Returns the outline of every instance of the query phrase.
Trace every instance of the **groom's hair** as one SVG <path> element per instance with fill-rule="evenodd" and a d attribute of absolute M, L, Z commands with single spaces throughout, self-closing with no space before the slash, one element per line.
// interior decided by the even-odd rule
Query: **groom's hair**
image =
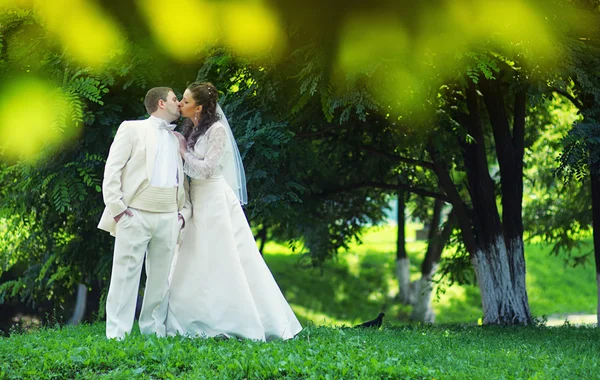
<path fill-rule="evenodd" d="M 144 100 L 144 104 L 147 111 L 149 115 L 155 112 L 158 108 L 158 101 L 162 99 L 163 101 L 167 101 L 168 93 L 173 90 L 168 87 L 154 87 L 149 90 L 146 95 Z"/>

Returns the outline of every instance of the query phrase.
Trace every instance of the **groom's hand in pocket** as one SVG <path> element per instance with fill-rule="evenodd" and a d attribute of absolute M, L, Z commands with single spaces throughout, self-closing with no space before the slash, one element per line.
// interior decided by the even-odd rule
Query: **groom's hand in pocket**
<path fill-rule="evenodd" d="M 179 213 L 178 216 L 178 222 L 179 220 L 182 224 L 180 229 L 183 229 L 185 226 L 185 220 L 183 216 Z"/>
<path fill-rule="evenodd" d="M 126 209 L 126 210 L 114 217 L 115 222 L 117 222 L 118 223 L 121 218 L 124 214 L 126 214 L 131 217 L 134 214 L 128 209 Z"/>

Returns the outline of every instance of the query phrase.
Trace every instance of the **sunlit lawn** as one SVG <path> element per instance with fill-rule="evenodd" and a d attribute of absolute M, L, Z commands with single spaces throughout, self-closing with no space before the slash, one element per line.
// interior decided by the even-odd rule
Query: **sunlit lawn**
<path fill-rule="evenodd" d="M 107 340 L 104 335 L 104 322 L 91 325 L 56 327 L 0 338 L 0 378 L 5 379 L 181 379 L 270 379 L 274 378 L 355 379 L 587 379 L 598 378 L 600 329 L 592 328 L 561 327 L 557 328 L 532 327 L 510 328 L 456 325 L 450 326 L 409 326 L 368 330 L 307 326 L 294 340 L 263 343 L 237 340 L 191 339 L 179 337 L 161 338 L 140 335 L 137 325 L 132 334 L 123 341 Z"/>
<path fill-rule="evenodd" d="M 452 286 L 434 302 L 438 322 L 445 324 L 434 326 L 406 326 L 410 308 L 398 306 L 392 297 L 398 292 L 394 277 L 395 245 L 395 227 L 388 226 L 369 230 L 362 245 L 356 245 L 319 269 L 303 267 L 300 255 L 281 245 L 269 243 L 266 250 L 266 260 L 286 296 L 305 327 L 298 337 L 290 341 L 265 343 L 246 341 L 143 336 L 135 326 L 132 335 L 121 342 L 104 339 L 104 321 L 88 325 L 45 328 L 13 333 L 8 337 L 0 337 L 0 378 L 92 378 L 105 377 L 118 379 L 147 378 L 448 378 L 456 379 L 519 378 L 597 378 L 599 362 L 598 328 L 568 326 L 553 328 L 532 326 L 511 328 L 476 326 L 481 313 L 477 288 Z M 533 313 L 537 316 L 554 313 L 593 312 L 595 308 L 595 281 L 592 267 L 565 268 L 561 257 L 548 256 L 548 248 L 532 244 L 527 246 L 529 295 Z M 320 327 L 315 325 L 349 325 L 371 318 L 384 309 L 388 316 L 381 330 Z M 411 257 L 413 276 L 418 277 L 419 261 L 426 247 L 423 242 L 410 241 L 407 246 Z M 407 236 L 413 238 L 415 225 Z"/>
<path fill-rule="evenodd" d="M 378 329 L 354 329 L 307 326 L 294 340 L 263 343 L 248 341 L 142 336 L 136 326 L 132 334 L 123 341 L 107 340 L 104 335 L 104 322 L 89 325 L 46 328 L 0 338 L 0 379 L 7 379 L 255 379 L 291 378 L 296 379 L 582 379 L 598 378 L 600 329 L 585 327 L 567 327 L 551 328 L 539 327 L 509 328 L 456 325 L 448 326 L 408 326 Z"/>
<path fill-rule="evenodd" d="M 265 250 L 265 258 L 280 285 L 302 322 L 311 321 L 316 324 L 335 325 L 351 325 L 374 317 L 382 310 L 386 312 L 386 323 L 399 324 L 407 322 L 412 307 L 399 305 L 394 299 L 398 289 L 395 272 L 396 226 L 390 225 L 382 227 L 373 227 L 363 237 L 363 245 L 353 244 L 348 252 L 340 252 L 336 260 L 327 262 L 322 269 L 307 268 L 299 253 L 293 253 L 288 247 L 269 242 Z M 596 287 L 593 266 L 573 268 L 564 264 L 564 258 L 549 255 L 550 247 L 537 244 L 526 244 L 528 294 L 533 317 L 541 318 L 554 314 L 581 313 L 596 313 Z M 478 288 L 471 286 L 449 286 L 442 284 L 443 292 L 438 293 L 433 302 L 437 323 L 476 323 L 482 315 Z M 426 248 L 426 242 L 414 240 L 415 232 L 419 225 L 411 224 L 407 230 L 407 248 L 411 261 L 411 272 L 414 280 L 420 276 L 420 264 Z"/>

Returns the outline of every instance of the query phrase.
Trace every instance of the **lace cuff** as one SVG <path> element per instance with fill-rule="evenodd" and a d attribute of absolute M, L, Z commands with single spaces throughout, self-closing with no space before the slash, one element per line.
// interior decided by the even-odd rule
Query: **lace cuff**
<path fill-rule="evenodd" d="M 216 125 L 209 131 L 208 140 L 208 147 L 206 155 L 203 159 L 199 158 L 189 150 L 183 157 L 185 161 L 184 166 L 184 173 L 194 179 L 208 179 L 219 173 L 220 164 L 226 152 L 227 134 L 225 128 L 221 125 Z"/>

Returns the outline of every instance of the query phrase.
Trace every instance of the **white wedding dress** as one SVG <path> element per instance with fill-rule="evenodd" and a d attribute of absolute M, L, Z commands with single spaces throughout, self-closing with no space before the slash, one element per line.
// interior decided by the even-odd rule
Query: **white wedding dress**
<path fill-rule="evenodd" d="M 225 162 L 233 158 L 225 125 L 217 121 L 198 140 L 193 154 L 188 152 L 185 157 L 186 172 L 193 172 L 190 188 L 190 193 L 193 210 L 192 218 L 186 222 L 180 247 L 175 257 L 172 272 L 168 314 L 166 323 L 168 335 L 204 336 L 211 337 L 220 335 L 257 340 L 287 339 L 292 338 L 301 331 L 302 327 L 284 297 L 258 250 L 253 235 L 237 197 L 222 175 Z"/>

